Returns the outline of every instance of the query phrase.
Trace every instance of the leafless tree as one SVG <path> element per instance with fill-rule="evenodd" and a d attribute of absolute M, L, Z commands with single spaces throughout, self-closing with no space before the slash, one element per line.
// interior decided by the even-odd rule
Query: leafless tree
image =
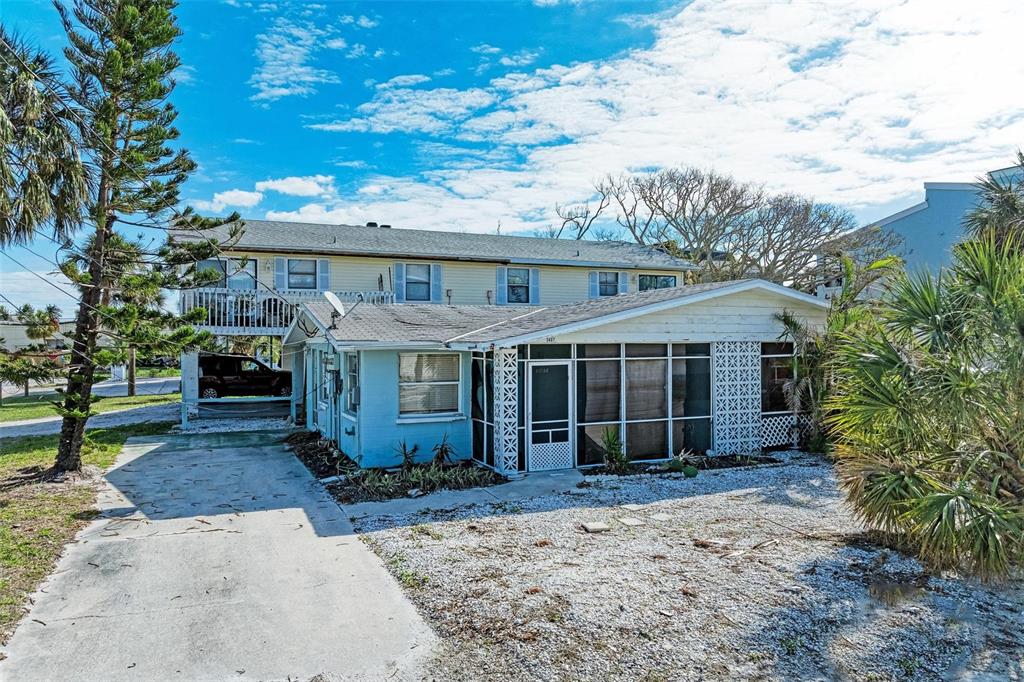
<path fill-rule="evenodd" d="M 595 183 L 593 201 L 570 207 L 555 207 L 563 225 L 552 229 L 552 237 L 570 233 L 577 238 L 591 237 L 612 220 L 637 243 L 654 246 L 701 265 L 705 282 L 755 277 L 810 290 L 817 282 L 828 278 L 830 267 L 840 274 L 839 260 L 825 257 L 841 252 L 869 262 L 898 249 L 898 240 L 893 234 L 875 230 L 856 230 L 853 215 L 839 207 L 795 194 L 771 194 L 758 185 L 740 182 L 725 174 L 682 166 L 643 174 L 608 175 Z"/>

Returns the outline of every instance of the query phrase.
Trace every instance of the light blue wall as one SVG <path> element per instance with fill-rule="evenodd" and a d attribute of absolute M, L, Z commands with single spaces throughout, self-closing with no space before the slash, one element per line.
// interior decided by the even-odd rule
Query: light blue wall
<path fill-rule="evenodd" d="M 962 223 L 965 216 L 978 202 L 977 191 L 966 189 L 947 189 L 927 188 L 926 193 L 926 208 L 896 220 L 884 226 L 904 238 L 905 244 L 905 257 L 909 271 L 925 269 L 935 270 L 950 263 L 952 247 L 962 239 L 964 234 Z"/>
<path fill-rule="evenodd" d="M 465 415 L 456 421 L 423 421 L 416 423 L 399 423 L 398 378 L 398 351 L 388 350 L 361 351 L 360 381 L 361 385 L 361 403 L 359 409 L 358 440 L 362 452 L 345 450 L 354 458 L 353 451 L 361 454 L 360 464 L 364 467 L 382 467 L 395 466 L 402 461 L 396 449 L 403 438 L 411 448 L 414 444 L 420 446 L 416 461 L 429 461 L 433 456 L 432 449 L 447 432 L 449 442 L 454 446 L 459 459 L 469 459 L 471 455 L 471 427 L 469 418 L 470 398 L 471 357 L 469 353 L 460 353 L 462 370 L 462 408 Z"/>
<path fill-rule="evenodd" d="M 337 365 L 340 369 L 340 380 L 344 390 L 340 390 L 337 395 L 338 433 L 337 440 L 339 449 L 354 459 L 359 452 L 358 443 L 359 430 L 358 425 L 358 416 L 350 417 L 344 413 L 345 403 L 345 396 L 347 376 L 346 371 L 346 355 L 338 353 L 336 360 Z"/>
<path fill-rule="evenodd" d="M 940 266 L 950 265 L 953 246 L 964 238 L 963 221 L 967 214 L 976 207 L 980 200 L 977 190 L 972 187 L 942 187 L 943 183 L 934 183 L 939 186 L 928 187 L 926 182 L 925 193 L 926 208 L 887 223 L 884 227 L 892 230 L 904 238 L 908 271 L 926 269 L 937 271 Z M 1010 181 L 1020 182 L 1024 180 L 1016 166 L 991 172 L 991 176 L 1003 183 Z"/>

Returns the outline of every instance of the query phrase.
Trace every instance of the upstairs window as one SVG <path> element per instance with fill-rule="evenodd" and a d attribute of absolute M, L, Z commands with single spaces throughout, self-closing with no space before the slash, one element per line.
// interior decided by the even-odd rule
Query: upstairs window
<path fill-rule="evenodd" d="M 677 286 L 677 278 L 673 275 L 663 275 L 641 274 L 638 279 L 638 287 L 640 292 L 656 289 L 673 288 Z"/>
<path fill-rule="evenodd" d="M 461 371 L 460 356 L 455 353 L 432 354 L 422 353 L 400 353 L 399 358 L 399 414 L 408 416 L 457 413 L 459 409 Z"/>
<path fill-rule="evenodd" d="M 530 300 L 530 268 L 507 268 L 507 302 L 510 304 L 529 304 Z"/>
<path fill-rule="evenodd" d="M 257 263 L 255 259 L 246 259 L 223 258 L 219 259 L 211 259 L 200 261 L 197 267 L 201 271 L 212 270 L 220 274 L 220 280 L 211 284 L 210 286 L 235 290 L 255 290 L 257 285 Z"/>
<path fill-rule="evenodd" d="M 608 296 L 616 296 L 619 292 L 619 282 L 620 272 L 610 272 L 602 271 L 598 273 L 598 280 L 599 296 L 603 297 Z"/>
<path fill-rule="evenodd" d="M 429 264 L 407 264 L 405 268 L 405 301 L 422 301 L 429 302 L 431 299 L 431 269 Z"/>
<path fill-rule="evenodd" d="M 287 288 L 301 290 L 315 290 L 317 287 L 317 280 L 316 259 L 288 259 L 287 264 Z"/>

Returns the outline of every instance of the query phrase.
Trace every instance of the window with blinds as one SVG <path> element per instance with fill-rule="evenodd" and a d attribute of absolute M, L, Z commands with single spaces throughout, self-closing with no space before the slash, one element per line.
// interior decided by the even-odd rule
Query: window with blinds
<path fill-rule="evenodd" d="M 399 357 L 399 415 L 425 415 L 451 413 L 458 413 L 459 407 L 461 374 L 460 355 L 453 353 L 440 354 L 416 353 L 401 353 Z"/>

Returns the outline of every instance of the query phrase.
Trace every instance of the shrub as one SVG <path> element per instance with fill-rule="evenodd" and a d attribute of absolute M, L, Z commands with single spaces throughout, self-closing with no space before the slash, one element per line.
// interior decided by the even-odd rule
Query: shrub
<path fill-rule="evenodd" d="M 827 407 L 832 411 L 828 422 L 837 441 L 834 452 L 839 478 L 855 511 L 864 522 L 917 549 L 923 561 L 936 568 L 960 568 L 987 579 L 1004 577 L 1021 563 L 1024 534 L 1024 259 L 1016 241 L 989 238 L 958 244 L 951 270 L 939 274 L 903 275 L 892 282 L 875 321 L 846 335 L 837 349 L 835 386 Z"/>
<path fill-rule="evenodd" d="M 630 467 L 630 463 L 623 450 L 617 429 L 610 427 L 604 429 L 602 436 L 604 456 L 604 462 L 609 472 L 618 474 L 627 472 Z"/>

